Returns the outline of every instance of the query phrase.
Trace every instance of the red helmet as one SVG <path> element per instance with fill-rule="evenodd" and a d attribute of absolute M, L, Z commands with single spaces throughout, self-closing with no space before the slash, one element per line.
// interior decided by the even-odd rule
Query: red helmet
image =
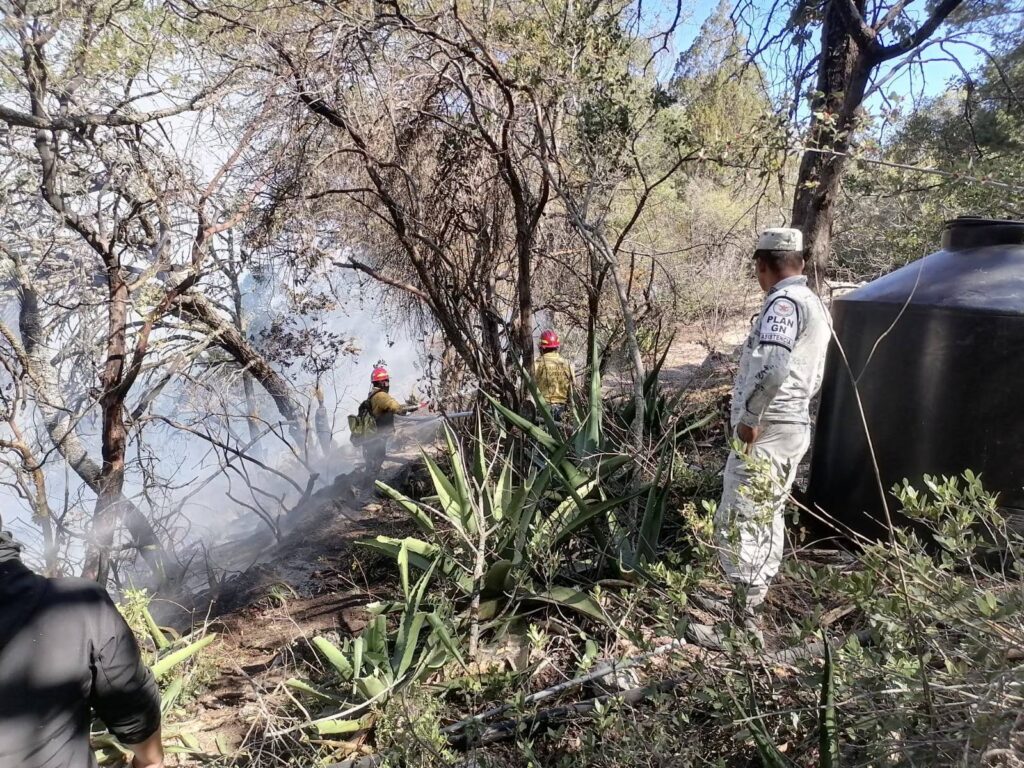
<path fill-rule="evenodd" d="M 560 347 L 560 341 L 558 335 L 555 331 L 549 329 L 543 331 L 540 336 L 539 345 L 542 350 L 557 349 Z"/>
<path fill-rule="evenodd" d="M 379 366 L 373 369 L 371 376 L 371 383 L 381 383 L 388 382 L 390 378 L 388 370 L 385 367 Z"/>

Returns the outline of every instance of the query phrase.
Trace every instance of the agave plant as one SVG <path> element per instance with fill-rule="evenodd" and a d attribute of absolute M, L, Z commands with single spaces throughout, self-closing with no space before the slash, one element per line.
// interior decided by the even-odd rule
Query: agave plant
<path fill-rule="evenodd" d="M 554 534 L 553 542 L 560 543 L 584 526 L 599 518 L 604 527 L 593 529 L 605 551 L 613 556 L 612 563 L 623 573 L 643 570 L 644 566 L 655 561 L 670 488 L 672 483 L 675 452 L 675 440 L 663 440 L 653 483 L 645 484 L 619 482 L 628 488 L 610 499 L 607 493 L 608 482 L 617 471 L 625 467 L 633 469 L 635 479 L 637 468 L 631 455 L 624 450 L 610 450 L 603 445 L 598 452 L 584 455 L 576 464 L 568 458 L 570 445 L 602 445 L 601 411 L 593 408 L 577 433 L 561 443 L 548 429 L 532 423 L 493 400 L 498 413 L 507 421 L 531 436 L 566 497 L 550 520 L 565 521 L 566 530 Z M 706 419 L 684 428 L 676 428 L 678 436 L 701 427 Z M 645 500 L 642 510 L 633 502 L 644 495 Z M 569 519 L 558 513 L 570 510 L 573 514 Z M 588 425 L 591 420 L 598 425 L 593 431 Z"/>
<path fill-rule="evenodd" d="M 430 455 L 423 456 L 434 487 L 433 495 L 417 501 L 381 482 L 377 487 L 408 511 L 423 537 L 398 540 L 383 536 L 359 543 L 397 558 L 403 548 L 413 565 L 423 571 L 436 562 L 440 572 L 452 580 L 465 596 L 480 598 L 484 617 L 505 610 L 510 602 L 556 602 L 571 610 L 603 620 L 603 612 L 588 594 L 568 587 L 552 588 L 534 586 L 548 580 L 534 568 L 569 542 L 576 533 L 644 491 L 609 498 L 603 489 L 604 483 L 631 460 L 626 455 L 604 456 L 585 471 L 568 460 L 569 441 L 558 442 L 550 433 L 498 405 L 499 410 L 514 424 L 528 430 L 551 447 L 542 467 L 532 466 L 525 476 L 515 469 L 509 452 L 488 451 L 482 428 L 482 419 L 478 418 L 472 456 L 469 461 L 451 429 L 445 431 L 450 471 L 447 475 Z M 496 443 L 505 446 L 507 434 L 499 428 Z"/>
<path fill-rule="evenodd" d="M 329 706 L 335 713 L 311 723 L 321 736 L 350 733 L 369 727 L 373 717 L 365 714 L 372 707 L 381 705 L 396 691 L 454 661 L 462 664 L 462 655 L 443 618 L 437 612 L 424 609 L 423 600 L 437 561 L 430 564 L 414 583 L 410 578 L 410 562 L 416 555 L 408 545 L 401 545 L 396 558 L 404 595 L 396 631 L 389 636 L 387 618 L 391 606 L 380 604 L 369 606 L 373 618 L 358 636 L 344 640 L 340 648 L 323 637 L 314 638 L 313 645 L 334 671 L 334 684 L 331 688 L 316 687 L 307 681 L 293 678 L 285 682 L 288 687 Z"/>

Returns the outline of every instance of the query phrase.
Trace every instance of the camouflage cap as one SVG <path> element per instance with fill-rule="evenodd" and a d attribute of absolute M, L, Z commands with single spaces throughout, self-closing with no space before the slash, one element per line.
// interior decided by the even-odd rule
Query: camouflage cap
<path fill-rule="evenodd" d="M 771 228 L 763 231 L 758 240 L 756 250 L 764 250 L 798 252 L 803 251 L 803 236 L 800 230 L 792 228 Z"/>

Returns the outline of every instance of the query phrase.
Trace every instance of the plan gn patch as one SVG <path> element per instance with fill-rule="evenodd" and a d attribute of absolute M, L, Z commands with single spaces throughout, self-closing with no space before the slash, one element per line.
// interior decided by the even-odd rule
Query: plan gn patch
<path fill-rule="evenodd" d="M 780 297 L 772 301 L 762 314 L 759 332 L 760 342 L 764 344 L 773 344 L 785 347 L 789 351 L 793 350 L 798 334 L 799 325 L 798 308 L 794 301 L 785 297 Z"/>

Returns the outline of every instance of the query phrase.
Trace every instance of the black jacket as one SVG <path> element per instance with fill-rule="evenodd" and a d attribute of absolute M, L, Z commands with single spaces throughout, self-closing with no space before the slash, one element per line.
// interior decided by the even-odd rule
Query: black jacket
<path fill-rule="evenodd" d="M 94 582 L 73 578 L 50 579 L 34 574 L 20 562 L 17 546 L 0 531 L 0 768 L 86 768 L 96 765 L 89 743 L 90 707 L 122 743 L 137 744 L 151 736 L 160 725 L 160 695 L 152 675 L 141 659 L 137 642 L 105 590 Z"/>

